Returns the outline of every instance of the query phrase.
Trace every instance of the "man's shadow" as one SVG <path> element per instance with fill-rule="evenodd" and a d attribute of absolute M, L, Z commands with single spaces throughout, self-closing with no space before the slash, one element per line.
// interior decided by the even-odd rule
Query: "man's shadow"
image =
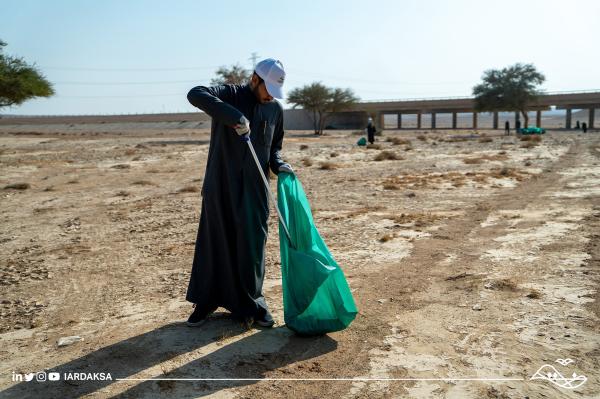
<path fill-rule="evenodd" d="M 197 397 L 213 393 L 222 389 L 255 383 L 257 381 L 143 381 L 139 383 L 128 381 L 117 381 L 116 378 L 127 378 L 154 366 L 211 344 L 215 345 L 248 331 L 245 326 L 223 314 L 216 314 L 203 327 L 191 328 L 183 323 L 173 323 L 100 349 L 67 363 L 50 368 L 46 371 L 60 373 L 60 381 L 31 382 L 20 382 L 1 392 L 0 397 L 7 398 L 43 397 L 52 398 L 80 397 L 103 389 L 112 384 L 136 384 L 116 397 L 133 398 L 152 396 L 181 397 Z M 268 371 L 299 361 L 322 355 L 337 349 L 337 342 L 328 336 L 300 337 L 285 327 L 262 330 L 229 344 L 224 342 L 223 346 L 172 370 L 168 366 L 158 374 L 153 370 L 152 375 L 144 374 L 135 378 L 263 378 Z M 113 381 L 64 381 L 64 373 L 110 373 Z"/>

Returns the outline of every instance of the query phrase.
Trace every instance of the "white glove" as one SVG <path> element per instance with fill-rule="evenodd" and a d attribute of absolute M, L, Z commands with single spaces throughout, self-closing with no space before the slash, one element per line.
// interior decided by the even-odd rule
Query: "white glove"
<path fill-rule="evenodd" d="M 289 173 L 293 174 L 294 173 L 292 167 L 287 163 L 283 163 L 285 164 L 280 165 L 278 169 L 279 172 Z"/>
<path fill-rule="evenodd" d="M 249 133 L 250 131 L 250 121 L 244 116 L 242 116 L 238 124 L 233 126 L 234 130 L 235 129 L 237 134 L 241 136 Z"/>

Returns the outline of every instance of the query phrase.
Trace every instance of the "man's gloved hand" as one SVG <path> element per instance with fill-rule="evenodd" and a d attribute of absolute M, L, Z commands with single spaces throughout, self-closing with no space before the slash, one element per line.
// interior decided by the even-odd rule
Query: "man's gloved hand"
<path fill-rule="evenodd" d="M 278 169 L 279 172 L 289 173 L 292 174 L 294 173 L 292 167 L 287 163 L 283 163 L 285 164 L 280 165 Z"/>
<path fill-rule="evenodd" d="M 244 116 L 243 115 L 240 119 L 239 123 L 233 126 L 233 127 L 238 135 L 242 136 L 249 133 L 250 131 L 250 121 Z"/>

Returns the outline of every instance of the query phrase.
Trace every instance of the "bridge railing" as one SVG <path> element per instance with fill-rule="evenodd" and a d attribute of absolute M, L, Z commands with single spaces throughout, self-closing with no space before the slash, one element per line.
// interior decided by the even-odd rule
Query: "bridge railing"
<path fill-rule="evenodd" d="M 389 99 L 372 100 L 368 100 L 360 101 L 360 103 L 374 103 L 397 102 L 420 101 L 443 100 L 452 100 L 469 99 L 473 99 L 473 96 L 453 96 L 449 97 L 437 97 L 415 98 Z M 600 94 L 600 89 L 595 89 L 593 90 L 565 91 L 558 91 L 542 92 L 541 96 L 552 95 L 562 95 L 575 94 L 596 93 Z"/>

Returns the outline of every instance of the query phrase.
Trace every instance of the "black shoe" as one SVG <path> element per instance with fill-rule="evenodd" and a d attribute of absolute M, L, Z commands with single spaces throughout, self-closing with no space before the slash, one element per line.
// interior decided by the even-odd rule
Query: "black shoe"
<path fill-rule="evenodd" d="M 208 317 L 214 310 L 207 311 L 196 305 L 194 305 L 195 307 L 194 311 L 189 317 L 187 321 L 187 325 L 191 327 L 198 327 L 204 324 L 208 319 Z"/>
<path fill-rule="evenodd" d="M 258 316 L 254 318 L 254 322 L 259 326 L 268 328 L 272 327 L 275 323 L 272 316 L 268 310 L 261 316 L 259 318 Z"/>

